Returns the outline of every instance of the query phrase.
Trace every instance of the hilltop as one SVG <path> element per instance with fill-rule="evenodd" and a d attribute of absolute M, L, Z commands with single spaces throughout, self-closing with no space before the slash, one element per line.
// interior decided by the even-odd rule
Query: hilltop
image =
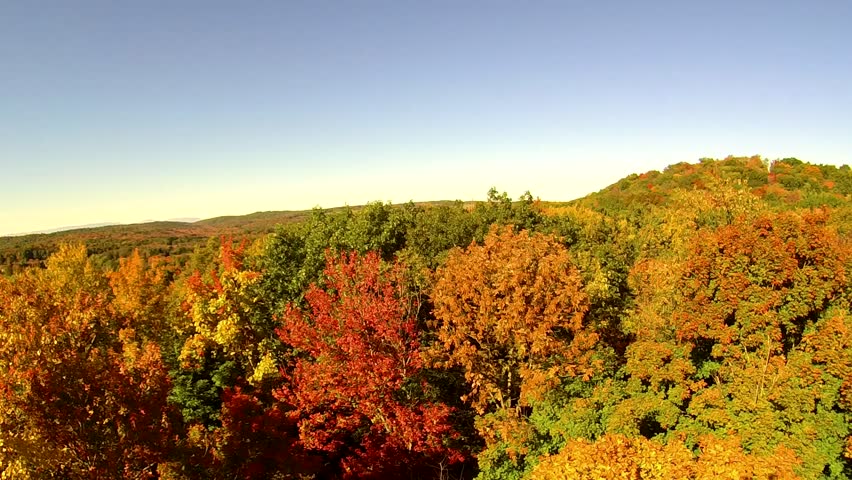
<path fill-rule="evenodd" d="M 622 213 L 650 205 L 667 206 L 675 192 L 685 190 L 710 190 L 721 181 L 737 185 L 765 201 L 771 206 L 779 209 L 794 208 L 807 208 L 823 206 L 838 207 L 848 203 L 852 195 L 852 169 L 848 166 L 818 165 L 807 163 L 795 158 L 787 158 L 770 161 L 757 156 L 747 157 L 728 157 L 722 160 L 702 159 L 696 163 L 683 162 L 668 166 L 661 172 L 655 170 L 643 173 L 634 173 L 599 191 L 577 200 L 573 203 L 612 214 Z"/>

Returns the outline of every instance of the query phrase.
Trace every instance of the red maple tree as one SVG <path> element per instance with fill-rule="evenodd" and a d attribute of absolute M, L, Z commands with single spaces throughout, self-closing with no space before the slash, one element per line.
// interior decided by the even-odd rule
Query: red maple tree
<path fill-rule="evenodd" d="M 406 294 L 403 268 L 398 264 L 385 268 L 377 254 L 371 253 L 361 257 L 353 253 L 339 258 L 328 256 L 323 287 L 312 285 L 306 296 L 308 308 L 302 310 L 291 305 L 286 312 L 279 333 L 281 339 L 296 349 L 297 356 L 287 385 L 276 392 L 277 398 L 294 406 L 293 417 L 297 422 L 303 447 L 323 453 L 342 478 L 392 478 L 409 469 L 440 465 L 462 460 L 462 455 L 446 443 L 455 435 L 450 420 L 452 409 L 444 404 L 430 399 L 430 387 L 419 376 L 423 368 L 416 318 L 416 303 Z"/>

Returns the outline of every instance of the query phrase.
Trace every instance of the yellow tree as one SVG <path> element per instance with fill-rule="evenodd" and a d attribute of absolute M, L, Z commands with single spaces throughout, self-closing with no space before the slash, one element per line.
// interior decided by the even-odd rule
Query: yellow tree
<path fill-rule="evenodd" d="M 209 274 L 209 280 L 197 270 L 188 280 L 182 305 L 185 315 L 185 324 L 178 328 L 188 334 L 180 355 L 182 366 L 187 369 L 199 368 L 204 362 L 206 357 L 219 356 L 218 360 L 235 362 L 244 372 L 246 378 L 251 384 L 256 384 L 269 377 L 277 377 L 278 371 L 272 352 L 279 342 L 274 339 L 275 322 L 258 289 L 262 274 L 245 266 L 245 243 L 234 247 L 230 240 L 222 238 L 216 266 Z"/>

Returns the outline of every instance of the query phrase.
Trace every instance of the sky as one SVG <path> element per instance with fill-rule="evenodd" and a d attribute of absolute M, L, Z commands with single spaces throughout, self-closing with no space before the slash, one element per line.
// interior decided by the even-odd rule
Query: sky
<path fill-rule="evenodd" d="M 770 159 L 793 156 L 816 164 L 852 164 L 852 3 L 847 0 L 787 1 L 562 1 L 478 0 L 226 1 L 0 0 L 0 235 L 82 224 L 228 215 L 362 204 L 370 201 L 483 200 L 490 186 L 516 197 L 527 191 L 545 200 L 570 200 L 598 190 L 625 176 L 700 158 L 758 154 Z"/>

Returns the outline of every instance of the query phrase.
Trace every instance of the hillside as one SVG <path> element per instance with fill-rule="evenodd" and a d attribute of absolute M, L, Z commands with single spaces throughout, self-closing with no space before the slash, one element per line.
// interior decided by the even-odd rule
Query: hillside
<path fill-rule="evenodd" d="M 728 157 L 721 160 L 705 159 L 693 164 L 683 162 L 669 166 L 663 170 L 630 175 L 598 192 L 578 200 L 576 204 L 613 214 L 624 213 L 650 205 L 665 206 L 671 199 L 674 192 L 681 190 L 710 190 L 720 182 L 729 182 L 743 187 L 775 208 L 807 208 L 823 206 L 837 207 L 848 204 L 852 196 L 852 170 L 849 166 L 815 165 L 793 158 L 770 161 L 755 156 L 751 157 Z"/>
<path fill-rule="evenodd" d="M 167 222 L 87 229 L 50 235 L 7 239 L 6 249 L 28 251 L 27 265 L 44 266 L 0 277 L 0 478 L 59 478 L 264 479 L 268 478 L 522 480 L 613 477 L 610 473 L 635 472 L 638 478 L 852 479 L 852 312 L 849 168 L 730 157 L 629 176 L 604 190 L 571 202 L 541 202 L 528 193 L 515 201 L 492 188 L 484 201 L 383 204 L 299 212 L 266 212 L 187 223 Z"/>

